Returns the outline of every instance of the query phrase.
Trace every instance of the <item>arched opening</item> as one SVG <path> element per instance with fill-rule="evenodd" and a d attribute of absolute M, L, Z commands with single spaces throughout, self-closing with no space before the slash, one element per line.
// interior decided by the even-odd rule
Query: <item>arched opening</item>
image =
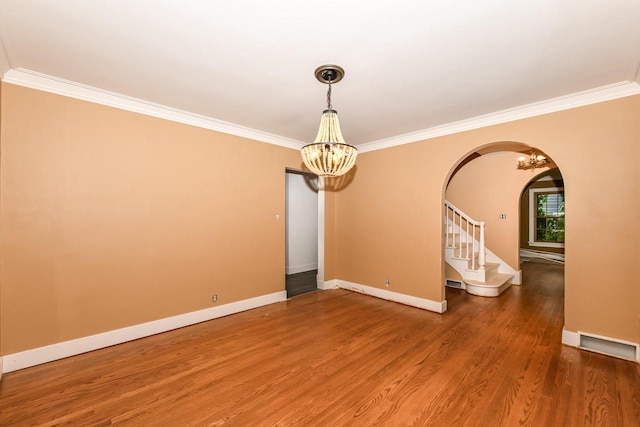
<path fill-rule="evenodd" d="M 496 142 L 481 146 L 461 157 L 451 169 L 443 188 L 443 205 L 445 216 L 443 223 L 443 293 L 446 299 L 447 288 L 465 289 L 470 294 L 490 297 L 498 296 L 514 285 L 522 285 L 522 273 L 520 256 L 523 229 L 527 230 L 522 224 L 522 197 L 527 187 L 538 176 L 548 176 L 550 170 L 558 170 L 551 158 L 543 167 L 526 170 L 518 170 L 518 158 L 529 153 L 533 149 L 548 158 L 548 154 L 526 144 L 515 142 Z M 557 230 L 551 227 L 565 221 L 547 217 L 549 240 L 554 231 L 558 241 Z M 479 234 L 471 234 L 468 223 L 482 223 L 482 244 Z M 452 206 L 463 214 L 451 214 Z M 547 246 L 560 246 L 555 242 Z M 478 256 L 481 251 L 485 257 Z"/>
<path fill-rule="evenodd" d="M 520 200 L 520 254 L 521 260 L 541 260 L 553 263 L 564 264 L 565 244 L 565 213 L 564 180 L 557 167 L 536 174 L 532 177 L 523 190 Z"/>

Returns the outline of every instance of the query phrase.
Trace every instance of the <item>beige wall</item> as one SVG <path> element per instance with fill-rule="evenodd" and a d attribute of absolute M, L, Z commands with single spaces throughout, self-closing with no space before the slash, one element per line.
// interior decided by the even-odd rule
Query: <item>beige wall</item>
<path fill-rule="evenodd" d="M 358 166 L 353 181 L 345 188 L 336 194 L 336 215 L 337 275 L 340 279 L 436 301 L 444 300 L 442 249 L 439 243 L 441 239 L 441 229 L 432 225 L 441 225 L 443 186 L 442 177 L 448 174 L 450 167 L 457 159 L 452 155 L 450 160 L 430 158 L 431 148 L 429 144 L 419 143 L 366 153 L 358 156 Z M 385 288 L 385 282 L 390 279 L 390 288 Z"/>
<path fill-rule="evenodd" d="M 297 151 L 3 83 L 0 231 L 1 235 L 2 353 L 7 354 L 210 307 L 212 294 L 219 294 L 218 305 L 284 290 L 285 246 L 285 167 L 301 167 Z"/>
<path fill-rule="evenodd" d="M 296 151 L 3 83 L 2 87 L 0 183 L 0 266 L 2 355 L 210 307 L 212 293 L 217 293 L 221 304 L 284 290 L 284 241 L 285 167 L 301 167 Z M 389 278 L 390 290 L 436 301 L 443 301 L 442 199 L 450 174 L 460 161 L 479 148 L 500 141 L 514 141 L 537 147 L 554 159 L 563 173 L 567 203 L 566 296 L 566 328 L 640 342 L 640 288 L 636 283 L 640 236 L 640 178 L 634 161 L 640 136 L 640 95 L 359 155 L 350 185 L 326 194 L 325 280 L 336 278 L 381 288 Z M 611 218 L 611 205 L 627 215 L 629 222 Z"/>
<path fill-rule="evenodd" d="M 520 270 L 519 263 L 520 197 L 526 184 L 532 179 L 532 171 L 516 170 L 518 159 L 522 154 L 515 152 L 497 152 L 483 155 L 472 160 L 461 168 L 451 179 L 447 188 L 445 198 L 475 220 L 485 222 L 486 247 L 508 264 L 512 269 Z M 500 214 L 506 214 L 506 219 L 500 219 Z"/>
<path fill-rule="evenodd" d="M 358 159 L 358 172 L 351 185 L 336 195 L 337 245 L 340 256 L 336 266 L 339 278 L 382 289 L 386 277 L 392 280 L 392 290 L 438 301 L 444 299 L 443 287 L 442 202 L 449 175 L 456 165 L 470 153 L 488 144 L 504 141 L 520 142 L 540 149 L 554 160 L 563 174 L 567 202 L 565 320 L 567 330 L 589 332 L 640 343 L 640 289 L 636 279 L 640 273 L 638 261 L 640 236 L 640 178 L 636 162 L 640 129 L 640 96 L 634 96 L 405 145 L 361 154 Z M 611 215 L 613 209 L 629 219 L 624 222 Z M 608 180 L 601 179 L 604 170 Z"/>

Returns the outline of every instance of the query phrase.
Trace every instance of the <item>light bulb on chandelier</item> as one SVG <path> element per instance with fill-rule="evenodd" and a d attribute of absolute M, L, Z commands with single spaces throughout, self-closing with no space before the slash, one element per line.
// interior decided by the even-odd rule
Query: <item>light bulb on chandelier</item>
<path fill-rule="evenodd" d="M 542 167 L 550 163 L 549 162 L 548 159 L 542 155 L 537 155 L 535 150 L 531 150 L 528 158 L 524 156 L 520 156 L 518 159 L 517 169 L 524 170 L 532 170 L 536 168 Z"/>

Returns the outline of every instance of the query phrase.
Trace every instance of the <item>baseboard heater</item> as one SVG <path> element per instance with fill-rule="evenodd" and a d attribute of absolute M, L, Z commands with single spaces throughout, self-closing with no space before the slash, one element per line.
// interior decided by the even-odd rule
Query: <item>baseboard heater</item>
<path fill-rule="evenodd" d="M 445 286 L 452 288 L 458 289 L 462 289 L 464 288 L 462 283 L 461 281 L 451 280 L 447 279 L 446 282 Z"/>
<path fill-rule="evenodd" d="M 614 340 L 597 336 L 579 333 L 579 348 L 621 358 L 640 362 L 639 348 L 638 344 L 629 343 L 627 342 Z"/>

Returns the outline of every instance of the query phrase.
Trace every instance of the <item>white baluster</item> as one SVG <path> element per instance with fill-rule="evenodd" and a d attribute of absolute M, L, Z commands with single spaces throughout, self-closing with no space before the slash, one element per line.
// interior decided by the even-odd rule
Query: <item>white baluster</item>
<path fill-rule="evenodd" d="M 466 243 L 466 249 L 465 258 L 469 258 L 469 240 L 467 236 Z M 468 221 L 464 221 L 466 222 L 466 235 L 469 236 L 469 223 Z M 472 239 L 471 241 L 473 241 Z"/>
<path fill-rule="evenodd" d="M 458 257 L 461 257 L 462 253 L 462 240 L 460 237 L 459 241 L 458 248 L 457 246 Z M 458 213 L 458 220 L 461 225 L 461 217 Z M 460 228 L 457 229 L 460 231 Z M 459 225 L 458 227 L 460 227 Z"/>
<path fill-rule="evenodd" d="M 486 264 L 485 241 L 485 222 L 480 222 L 479 224 L 480 228 L 479 245 L 479 268 L 480 268 L 484 269 Z"/>
<path fill-rule="evenodd" d="M 475 248 L 475 240 L 477 226 L 474 223 L 472 230 L 472 256 L 472 262 L 471 269 L 474 270 L 476 269 Z"/>

